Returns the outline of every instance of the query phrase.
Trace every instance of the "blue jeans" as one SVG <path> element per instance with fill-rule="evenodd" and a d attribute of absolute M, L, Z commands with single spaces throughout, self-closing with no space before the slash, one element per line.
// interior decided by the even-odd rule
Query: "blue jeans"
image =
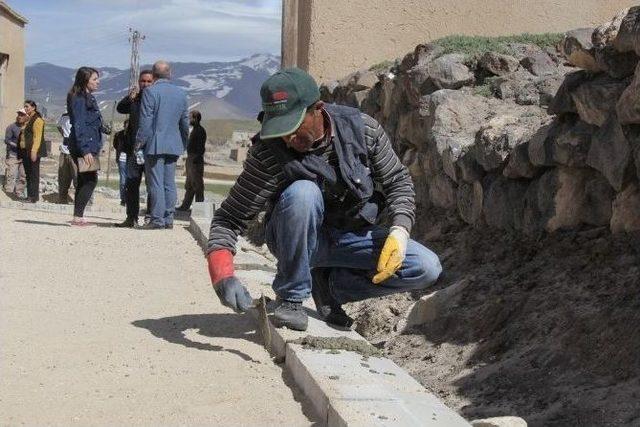
<path fill-rule="evenodd" d="M 145 177 L 150 198 L 151 206 L 150 210 L 151 216 L 151 223 L 160 226 L 172 225 L 177 197 L 177 192 L 175 180 L 176 164 L 178 156 L 170 155 L 147 155 L 145 158 Z"/>
<path fill-rule="evenodd" d="M 123 160 L 118 159 L 119 183 L 119 193 L 121 202 L 126 202 L 126 191 L 127 169 L 127 160 L 121 161 Z"/>
<path fill-rule="evenodd" d="M 310 296 L 312 284 L 311 269 L 318 267 L 330 267 L 329 290 L 339 304 L 411 290 L 424 289 L 436 281 L 443 269 L 436 254 L 414 240 L 409 240 L 405 259 L 400 269 L 389 279 L 378 285 L 372 283 L 380 253 L 389 232 L 386 228 L 375 226 L 356 231 L 340 230 L 323 225 L 324 206 L 322 194 L 318 186 L 312 181 L 299 180 L 294 182 L 282 192 L 272 212 L 266 231 L 266 243 L 277 260 L 277 270 L 273 285 L 277 297 L 292 301 L 302 301 Z"/>

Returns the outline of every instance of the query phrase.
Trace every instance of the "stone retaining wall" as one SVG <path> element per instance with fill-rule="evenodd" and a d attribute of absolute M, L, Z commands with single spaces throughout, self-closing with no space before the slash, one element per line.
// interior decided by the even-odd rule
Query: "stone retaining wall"
<path fill-rule="evenodd" d="M 577 30 L 567 33 L 555 49 L 531 44 L 507 43 L 498 51 L 487 51 L 478 56 L 446 52 L 438 43 L 421 45 L 391 66 L 377 70 L 362 70 L 320 88 L 324 100 L 358 107 L 375 118 L 384 126 L 403 162 L 409 167 L 415 182 L 418 216 L 427 215 L 434 207 L 453 212 L 469 224 L 534 233 L 585 226 L 607 226 L 614 232 L 627 232 L 640 229 L 640 65 L 640 6 L 620 12 L 612 21 L 598 28 Z"/>

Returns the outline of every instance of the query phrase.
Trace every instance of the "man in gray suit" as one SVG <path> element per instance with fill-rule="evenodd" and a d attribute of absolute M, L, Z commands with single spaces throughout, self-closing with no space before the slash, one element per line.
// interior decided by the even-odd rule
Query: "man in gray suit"
<path fill-rule="evenodd" d="M 176 162 L 187 146 L 189 130 L 188 110 L 186 92 L 170 82 L 171 73 L 169 64 L 165 61 L 158 61 L 153 65 L 152 72 L 155 82 L 143 92 L 140 110 L 140 122 L 136 139 L 138 147 L 143 147 L 145 158 L 145 176 L 151 200 L 151 222 L 140 228 L 145 229 L 157 229 L 172 228 L 177 194 L 175 180 Z"/>

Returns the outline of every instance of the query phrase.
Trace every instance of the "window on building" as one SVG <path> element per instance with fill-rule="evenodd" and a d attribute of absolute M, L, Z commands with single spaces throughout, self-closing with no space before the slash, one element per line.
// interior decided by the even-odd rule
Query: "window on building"
<path fill-rule="evenodd" d="M 0 107 L 5 106 L 5 98 L 4 100 L 5 92 L 5 83 L 9 58 L 9 55 L 0 52 Z"/>

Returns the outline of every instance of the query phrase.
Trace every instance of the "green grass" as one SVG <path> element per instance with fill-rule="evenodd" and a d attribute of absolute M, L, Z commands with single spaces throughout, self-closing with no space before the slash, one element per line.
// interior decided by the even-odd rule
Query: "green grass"
<path fill-rule="evenodd" d="M 205 192 L 211 192 L 222 196 L 226 196 L 229 192 L 233 184 L 231 181 L 229 184 L 223 183 L 205 183 Z M 118 191 L 119 187 L 118 174 L 116 169 L 115 175 L 111 175 L 108 184 L 105 178 L 98 181 L 98 186 L 107 187 Z M 180 182 L 177 183 L 178 188 L 183 188 L 184 184 Z"/>
<path fill-rule="evenodd" d="M 107 183 L 106 179 L 99 179 L 97 185 L 97 186 L 101 187 L 105 187 L 117 190 L 119 189 L 118 172 L 116 168 L 115 175 L 110 175 L 110 179 Z"/>
<path fill-rule="evenodd" d="M 433 43 L 442 49 L 441 55 L 452 53 L 460 53 L 472 58 L 477 58 L 490 51 L 506 54 L 513 54 L 514 50 L 507 45 L 510 43 L 519 43 L 536 45 L 542 48 L 551 47 L 555 47 L 561 40 L 564 34 L 558 33 L 551 33 L 533 34 L 525 33 L 517 35 L 492 37 L 452 35 L 434 41 Z"/>
<path fill-rule="evenodd" d="M 207 120 L 203 120 L 201 124 L 207 132 L 208 139 L 216 144 L 220 144 L 225 142 L 230 139 L 233 131 L 236 130 L 244 130 L 257 132 L 260 128 L 260 123 L 256 120 L 244 120 L 222 119 L 211 119 Z"/>
<path fill-rule="evenodd" d="M 46 123 L 45 121 L 45 128 L 44 130 L 46 139 L 51 139 L 52 134 L 53 135 L 60 135 L 57 129 L 57 124 L 55 123 Z"/>
<path fill-rule="evenodd" d="M 233 183 L 228 184 L 216 183 L 205 183 L 205 192 L 211 192 L 219 195 L 226 196 L 229 192 L 233 184 Z"/>
<path fill-rule="evenodd" d="M 385 70 L 390 68 L 394 65 L 394 61 L 387 60 L 373 65 L 369 68 L 369 72 L 370 71 L 376 72 Z"/>
<path fill-rule="evenodd" d="M 483 84 L 485 85 L 475 86 L 473 89 L 473 94 L 479 96 L 487 97 L 488 98 L 493 96 L 493 92 L 490 85 L 488 84 Z"/>

